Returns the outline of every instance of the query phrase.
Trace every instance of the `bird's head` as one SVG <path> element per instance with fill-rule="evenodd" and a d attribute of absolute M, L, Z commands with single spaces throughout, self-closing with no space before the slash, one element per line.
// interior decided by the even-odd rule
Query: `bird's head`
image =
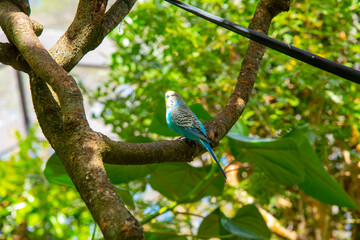
<path fill-rule="evenodd" d="M 165 95 L 165 99 L 166 107 L 169 108 L 173 107 L 177 105 L 178 105 L 183 102 L 183 100 L 180 95 L 173 91 L 167 91 Z"/>

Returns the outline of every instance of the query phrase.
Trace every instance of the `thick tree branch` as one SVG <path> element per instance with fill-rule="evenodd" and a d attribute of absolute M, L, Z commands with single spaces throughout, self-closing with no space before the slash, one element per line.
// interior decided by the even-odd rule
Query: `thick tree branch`
<path fill-rule="evenodd" d="M 205 150 L 198 144 L 194 146 L 177 140 L 152 143 L 131 144 L 122 142 L 116 142 L 103 137 L 104 140 L 107 145 L 104 152 L 104 162 L 114 164 L 137 164 L 167 162 L 176 162 L 191 161 L 195 156 Z M 212 120 L 204 124 L 208 134 L 213 141 L 212 146 L 216 146 L 226 135 L 241 115 L 249 99 L 265 49 L 263 45 L 250 41 L 246 54 L 244 58 L 239 76 L 233 92 L 225 108 Z M 255 14 L 249 25 L 249 28 L 262 33 L 267 34 L 270 26 L 271 20 L 278 14 L 289 9 L 291 0 L 261 0 L 258 5 Z"/>
<path fill-rule="evenodd" d="M 81 59 L 87 52 L 97 47 L 105 36 L 115 27 L 120 23 L 130 10 L 135 1 L 131 0 L 117 0 L 104 16 L 107 1 L 98 1 L 92 4 L 92 1 L 86 0 L 79 1 L 79 3 L 76 15 L 72 23 L 68 29 L 52 48 L 49 51 L 52 56 L 59 65 L 69 72 Z M 54 109 L 60 110 L 55 103 L 56 103 L 46 84 L 39 84 L 35 80 L 31 82 L 32 88 L 39 92 L 42 92 L 42 99 L 49 99 L 49 101 L 45 101 L 47 106 L 46 109 L 52 109 L 53 117 L 49 116 L 49 112 L 39 110 L 37 112 L 37 116 L 41 125 L 46 125 L 46 119 L 50 118 L 54 120 L 60 115 Z M 57 139 L 61 139 L 59 136 L 60 132 L 56 130 L 61 128 L 52 128 L 49 126 L 46 130 L 42 127 L 42 131 L 46 131 L 45 135 L 49 141 L 55 144 Z M 44 100 L 39 101 L 33 99 L 35 109 L 44 104 Z M 102 24 L 107 29 L 103 30 Z"/>
<path fill-rule="evenodd" d="M 100 134 L 105 144 L 103 151 L 103 161 L 111 164 L 130 165 L 138 165 L 154 163 L 169 162 L 191 162 L 203 149 L 199 147 L 189 140 L 178 140 L 147 143 L 130 143 L 114 141 L 102 134 Z"/>
<path fill-rule="evenodd" d="M 29 75 L 30 77 L 31 94 L 34 102 L 40 103 L 42 104 L 34 104 L 34 108 L 37 115 L 38 120 L 42 130 L 45 136 L 52 136 L 51 138 L 47 138 L 49 142 L 54 149 L 61 149 L 64 142 L 65 136 L 60 106 L 53 96 L 53 94 L 47 84 L 40 78 L 33 73 Z"/>
<path fill-rule="evenodd" d="M 97 4 L 98 9 L 87 1 L 80 1 L 76 15 L 72 23 L 67 30 L 54 46 L 49 50 L 54 59 L 68 72 L 77 64 L 86 53 L 96 48 L 110 31 L 118 25 L 129 12 L 134 4 L 135 0 L 117 0 L 110 9 L 105 13 L 106 2 Z"/>
<path fill-rule="evenodd" d="M 122 6 L 124 5 L 123 1 L 130 2 L 126 0 L 119 1 L 115 2 L 108 12 L 104 15 L 107 1 L 98 1 L 92 4 L 92 1 L 86 0 L 79 1 L 79 3 L 76 15 L 72 23 L 67 30 L 57 42 L 49 51 L 56 62 L 68 72 L 76 65 L 87 52 L 97 47 L 101 43 L 103 38 L 112 30 L 111 27 L 116 27 L 131 9 L 131 7 L 134 3 L 134 1 L 130 1 L 132 5 L 124 4 L 128 6 L 118 12 L 113 11 L 118 10 L 116 6 Z M 43 94 L 42 98 L 49 99 L 53 98 L 46 85 L 47 84 L 37 84 L 36 81 L 32 81 L 30 85 L 37 85 L 32 87 Z M 42 127 L 43 131 L 48 132 L 45 135 L 50 142 L 56 143 L 56 139 L 59 139 L 60 132 L 49 126 L 46 130 Z M 37 111 L 37 116 L 41 126 L 43 122 L 45 127 L 46 119 L 51 118 L 48 112 L 41 111 Z M 51 104 L 57 101 L 47 101 L 47 109 L 57 109 L 57 105 Z M 35 111 L 37 107 L 45 102 L 33 99 Z M 53 110 L 53 120 L 57 119 L 58 113 Z M 106 30 L 103 30 L 102 25 L 106 25 Z"/>
<path fill-rule="evenodd" d="M 90 0 L 80 0 L 78 6 L 76 14 L 73 21 L 67 30 L 50 50 L 50 52 L 54 59 L 68 72 L 75 66 L 87 52 L 91 51 L 95 47 L 91 46 L 99 34 L 99 29 L 106 7 L 107 1 L 96 0 L 95 2 Z"/>
<path fill-rule="evenodd" d="M 106 21 L 101 19 L 104 17 L 104 13 L 107 1 L 96 1 L 94 5 L 90 0 L 83 0 L 79 2 L 77 13 L 72 23 L 68 29 L 52 48 L 49 51 L 52 56 L 59 65 L 69 72 L 81 59 L 86 53 L 99 45 L 109 30 L 99 34 L 101 31 L 101 23 Z M 56 113 L 55 109 L 59 110 L 53 97 L 46 84 L 38 84 L 37 78 L 34 78 L 35 80 L 31 82 L 31 86 L 38 92 L 42 92 L 42 99 L 49 99 L 46 103 L 46 109 L 52 109 L 53 117 L 49 116 L 49 112 L 38 110 L 37 113 L 40 125 L 46 125 L 46 119 L 52 118 L 54 121 L 60 113 Z M 59 127 L 51 128 L 50 126 L 45 129 L 42 127 L 42 131 L 46 131 L 45 135 L 50 142 L 56 145 L 56 140 L 60 138 L 59 136 L 60 132 L 55 130 Z M 119 11 L 123 13 L 117 16 L 117 18 L 111 18 L 118 24 L 126 15 L 131 10 L 127 7 L 127 12 Z M 35 110 L 45 102 L 43 101 L 39 101 L 33 99 Z M 55 125 L 62 125 L 62 121 L 61 123 Z M 98 39 L 95 43 L 94 39 Z"/>
<path fill-rule="evenodd" d="M 102 24 L 102 35 L 106 36 L 111 31 L 118 25 L 129 12 L 131 8 L 132 8 L 136 1 L 137 0 L 117 0 L 106 13 Z"/>
<path fill-rule="evenodd" d="M 102 160 L 101 151 L 102 143 L 97 133 L 90 130 L 86 130 L 80 134 L 72 136 L 68 146 L 64 150 L 69 151 L 64 153 L 62 157 L 70 161 L 65 161 L 65 166 L 68 172 L 81 196 L 91 212 L 94 219 L 99 226 L 106 240 L 107 239 L 143 239 L 143 231 L 142 227 L 126 208 L 117 194 L 106 173 L 104 167 Z"/>
<path fill-rule="evenodd" d="M 13 44 L 7 43 L 0 43 L 0 62 L 6 65 L 11 65 L 14 69 L 28 73 L 30 69 L 28 65 L 17 49 Z M 36 21 L 31 19 L 32 26 L 34 31 L 37 36 L 40 36 L 43 30 L 43 26 L 39 23 Z"/>
<path fill-rule="evenodd" d="M 63 118 L 65 128 L 71 128 L 88 127 L 83 106 L 82 95 L 74 79 L 62 68 L 57 64 L 40 42 L 33 30 L 30 19 L 14 5 L 10 2 L 6 0 L 0 2 L 0 22 L 1 26 L 8 38 L 17 48 L 32 69 L 36 71 L 36 74 L 48 83 L 56 93 L 59 99 L 61 107 Z"/>
<path fill-rule="evenodd" d="M 31 11 L 30 8 L 29 1 L 27 0 L 13 0 L 13 1 L 25 14 L 29 16 Z"/>
<path fill-rule="evenodd" d="M 28 72 L 30 69 L 28 65 L 16 48 L 13 44 L 7 43 L 0 43 L 0 62 L 6 65 L 11 65 L 14 69 L 25 72 Z"/>
<path fill-rule="evenodd" d="M 99 149 L 102 145 L 99 136 L 90 129 L 86 120 L 83 108 L 82 96 L 74 80 L 64 69 L 59 66 L 41 44 L 33 31 L 29 18 L 8 0 L 0 1 L 0 24 L 9 39 L 16 47 L 31 67 L 31 74 L 33 98 L 37 113 L 45 134 L 63 162 L 68 173 L 96 221 L 99 225 L 106 239 L 142 239 L 142 228 L 134 217 L 129 213 L 120 199 L 108 178 L 105 171 Z M 38 77 L 47 82 L 55 92 L 59 99 L 60 107 L 49 89 Z M 105 9 L 105 5 L 93 1 L 96 12 Z M 55 131 L 53 122 L 55 118 Z M 50 118 L 45 117 L 49 113 Z"/>

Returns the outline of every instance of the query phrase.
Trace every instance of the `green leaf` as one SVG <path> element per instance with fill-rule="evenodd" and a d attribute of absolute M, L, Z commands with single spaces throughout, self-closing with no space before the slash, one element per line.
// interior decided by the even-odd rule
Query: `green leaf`
<path fill-rule="evenodd" d="M 204 108 L 202 104 L 197 103 L 190 106 L 189 106 L 190 108 L 200 121 L 203 122 L 211 120 L 213 118 Z"/>
<path fill-rule="evenodd" d="M 262 216 L 254 205 L 247 205 L 242 208 L 238 210 L 234 218 L 228 218 L 224 216 L 221 212 L 219 208 L 215 209 L 214 211 L 204 218 L 200 225 L 197 235 L 200 237 L 210 237 L 229 236 L 231 233 L 238 237 L 234 238 L 239 240 L 239 236 L 242 239 L 270 239 L 271 233 L 267 227 L 265 222 Z"/>
<path fill-rule="evenodd" d="M 156 111 L 154 114 L 154 118 L 153 118 L 149 128 L 149 132 L 158 134 L 163 136 L 172 137 L 179 136 L 179 134 L 175 132 L 170 129 L 169 128 L 166 121 L 166 112 L 165 101 L 160 101 L 156 103 L 157 106 Z"/>
<path fill-rule="evenodd" d="M 304 179 L 305 175 L 304 167 L 301 156 L 293 139 L 286 138 L 280 139 L 275 139 L 253 138 L 238 135 L 228 134 L 230 147 L 231 151 L 237 160 L 243 162 L 253 162 L 272 180 L 286 186 L 289 186 L 301 183 Z"/>
<path fill-rule="evenodd" d="M 224 228 L 235 235 L 246 239 L 268 239 L 263 237 L 262 237 L 252 232 L 233 222 L 229 219 L 225 217 L 222 217 L 221 219 L 221 223 Z"/>
<path fill-rule="evenodd" d="M 271 233 L 268 228 L 262 216 L 255 205 L 251 204 L 245 206 L 238 210 L 235 216 L 230 220 L 234 223 L 239 226 L 240 226 L 245 229 L 260 236 L 260 239 L 269 239 L 271 235 Z"/>
<path fill-rule="evenodd" d="M 118 165 L 104 164 L 107 174 L 109 178 L 113 184 L 127 183 L 134 180 L 142 178 L 149 174 L 149 170 L 146 165 Z M 44 174 L 47 180 L 52 183 L 69 186 L 73 186 L 72 182 L 65 169 L 59 157 L 54 153 L 49 159 L 46 164 L 45 171 L 44 169 Z"/>
<path fill-rule="evenodd" d="M 49 159 L 46 164 L 44 171 L 44 174 L 47 180 L 51 183 L 73 187 L 74 186 L 63 165 L 60 159 L 56 153 L 54 153 Z"/>
<path fill-rule="evenodd" d="M 125 204 L 131 209 L 134 210 L 135 208 L 135 206 L 131 193 L 127 190 L 118 186 L 114 185 L 116 191 L 118 195 L 124 203 Z"/>
<path fill-rule="evenodd" d="M 234 135 L 238 135 L 247 136 L 249 135 L 249 131 L 248 128 L 242 119 L 240 118 L 234 125 L 229 132 L 229 134 Z"/>
<path fill-rule="evenodd" d="M 138 166 L 121 166 L 104 164 L 109 177 L 113 184 L 125 183 L 135 179 L 141 178 L 147 175 L 149 171 L 146 166 L 142 166 L 138 169 L 135 168 Z M 60 159 L 55 152 L 49 159 L 46 164 L 44 174 L 47 180 L 51 183 L 73 187 L 74 186 L 63 165 Z M 130 209 L 136 209 L 131 195 L 129 191 L 123 188 L 114 185 L 115 188 L 118 195 L 123 201 Z M 126 169 L 121 168 L 125 167 Z"/>
<path fill-rule="evenodd" d="M 332 204 L 340 206 L 345 206 L 353 209 L 357 209 L 357 206 L 340 185 L 339 183 L 335 181 L 333 177 L 327 173 L 322 164 L 316 153 L 313 149 L 305 134 L 298 130 L 294 130 L 287 135 L 283 138 L 294 139 L 298 147 L 304 163 L 306 171 L 305 178 L 303 182 L 299 184 L 299 187 L 307 194 L 317 199 L 322 202 L 329 204 Z"/>
<path fill-rule="evenodd" d="M 201 236 L 206 237 L 210 237 L 214 236 L 215 237 L 219 236 L 228 235 L 229 233 L 221 224 L 221 217 L 223 217 L 222 212 L 221 214 L 220 208 L 216 208 L 214 211 L 204 218 L 199 227 L 197 235 L 200 237 Z"/>
<path fill-rule="evenodd" d="M 107 174 L 109 178 L 113 184 L 128 183 L 128 182 L 143 178 L 150 173 L 150 172 L 146 165 L 120 165 L 104 164 Z"/>
<path fill-rule="evenodd" d="M 184 196 L 194 188 L 206 175 L 210 170 L 212 166 L 198 167 L 193 167 L 187 163 L 163 163 L 161 164 L 157 164 L 153 169 L 151 165 L 147 165 L 152 171 L 149 183 L 150 183 L 151 187 L 159 192 L 166 197 L 171 200 L 178 200 Z M 216 196 L 221 194 L 223 190 L 224 186 L 224 180 L 220 174 L 215 180 L 205 185 L 193 199 L 188 199 L 184 202 L 194 202 L 200 199 L 205 196 Z"/>

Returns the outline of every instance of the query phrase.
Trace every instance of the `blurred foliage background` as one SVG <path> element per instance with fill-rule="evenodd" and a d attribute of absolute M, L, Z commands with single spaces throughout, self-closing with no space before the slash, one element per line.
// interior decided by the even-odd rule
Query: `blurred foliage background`
<path fill-rule="evenodd" d="M 360 212 L 355 208 L 360 206 L 360 124 L 360 87 L 345 80 L 268 49 L 264 56 L 252 96 L 241 118 L 229 134 L 214 151 L 226 166 L 229 178 L 226 184 L 208 154 L 204 154 L 191 163 L 165 164 L 142 166 L 106 166 L 112 182 L 116 185 L 119 194 L 132 212 L 144 225 L 147 239 L 338 239 L 360 239 Z M 124 22 L 110 35 L 118 50 L 111 55 L 111 72 L 105 84 L 96 90 L 83 89 L 84 93 L 101 108 L 100 114 L 94 112 L 94 117 L 103 119 L 124 142 L 147 142 L 174 138 L 175 134 L 166 127 L 164 93 L 170 89 L 179 92 L 203 122 L 208 120 L 225 106 L 234 86 L 248 42 L 246 39 L 198 18 L 162 1 L 139 1 Z M 50 152 L 48 144 L 37 140 L 34 127 L 26 138 L 19 136 L 19 151 L 0 161 L 0 239 L 102 239 L 101 233 L 96 229 L 88 211 L 69 181 L 55 154 L 46 164 Z M 269 35 L 287 43 L 356 69 L 360 69 L 360 2 L 356 0 L 304 1 L 294 1 L 289 12 L 281 14 L 274 19 Z M 213 0 L 188 1 L 188 3 L 244 26 L 248 25 L 258 1 L 225 0 L 221 2 Z"/>

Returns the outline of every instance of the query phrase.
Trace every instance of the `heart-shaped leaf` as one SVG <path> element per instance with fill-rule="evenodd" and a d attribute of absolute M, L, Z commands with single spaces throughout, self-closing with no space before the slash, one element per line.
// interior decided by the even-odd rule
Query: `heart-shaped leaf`
<path fill-rule="evenodd" d="M 254 239 L 270 239 L 271 233 L 268 228 L 262 216 L 254 204 L 250 204 L 243 207 L 237 211 L 235 216 L 231 219 L 232 224 L 229 223 L 229 221 L 224 221 L 229 224 L 228 226 L 232 228 L 234 231 L 238 231 L 243 232 L 239 230 L 245 229 L 247 230 L 246 234 L 251 233 L 256 235 L 258 236 Z M 234 232 L 229 230 L 224 224 L 225 229 L 226 229 L 233 233 L 236 234 Z M 241 235 L 235 234 L 237 235 L 239 236 Z M 238 226 L 239 228 L 235 227 Z"/>
<path fill-rule="evenodd" d="M 218 207 L 214 211 L 204 218 L 199 227 L 198 234 L 199 238 L 203 237 L 212 238 L 210 237 L 220 238 L 225 236 L 231 239 L 270 239 L 271 233 L 267 227 L 265 222 L 262 216 L 254 205 L 247 205 L 242 208 L 238 210 L 234 218 L 228 218 L 223 215 Z M 234 237 L 231 237 L 233 233 Z"/>

